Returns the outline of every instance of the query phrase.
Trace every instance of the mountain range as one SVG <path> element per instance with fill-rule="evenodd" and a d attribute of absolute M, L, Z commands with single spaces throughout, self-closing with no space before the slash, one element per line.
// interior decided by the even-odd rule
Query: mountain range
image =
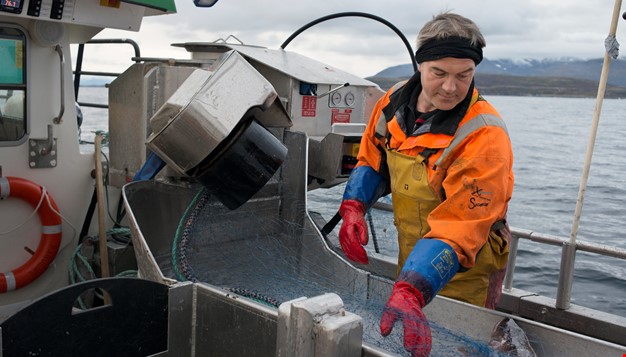
<path fill-rule="evenodd" d="M 482 94 L 503 95 L 524 95 L 547 96 L 580 97 L 593 97 L 597 95 L 599 79 L 602 71 L 603 59 L 591 59 L 587 60 L 568 58 L 563 59 L 523 60 L 514 60 L 506 59 L 492 60 L 484 59 L 477 68 L 476 75 L 476 84 Z M 626 98 L 626 60 L 617 59 L 610 62 L 605 98 Z M 396 82 L 410 77 L 413 73 L 413 67 L 410 63 L 387 68 L 368 79 L 376 83 L 383 89 L 388 89 Z"/>
<path fill-rule="evenodd" d="M 604 59 L 592 59 L 586 60 L 570 58 L 534 60 L 514 60 L 506 59 L 490 60 L 485 58 L 478 66 L 475 77 L 477 87 L 482 94 L 489 95 L 545 96 L 568 97 L 596 97 Z M 605 94 L 605 98 L 626 98 L 626 60 L 617 59 L 611 61 Z M 373 76 L 366 78 L 377 84 L 384 90 L 389 89 L 393 84 L 410 77 L 413 73 L 413 64 L 405 64 L 386 68 Z M 112 79 L 98 77 L 86 77 L 81 82 L 81 86 L 103 86 Z"/>

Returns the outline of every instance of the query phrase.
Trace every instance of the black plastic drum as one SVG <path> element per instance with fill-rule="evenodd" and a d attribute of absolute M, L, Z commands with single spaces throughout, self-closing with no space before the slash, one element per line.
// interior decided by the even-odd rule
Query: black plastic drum
<path fill-rule="evenodd" d="M 284 162 L 287 154 L 287 148 L 273 135 L 269 131 L 259 124 L 255 118 L 251 117 L 234 130 L 205 160 L 188 173 L 210 189 L 213 194 L 229 209 L 234 210 L 246 202 L 266 184 Z"/>

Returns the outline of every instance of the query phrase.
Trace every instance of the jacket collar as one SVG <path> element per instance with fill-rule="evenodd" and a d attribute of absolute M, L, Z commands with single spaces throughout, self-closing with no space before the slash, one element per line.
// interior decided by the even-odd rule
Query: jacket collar
<path fill-rule="evenodd" d="M 417 98 L 422 89 L 420 77 L 420 72 L 416 72 L 403 87 L 390 96 L 390 104 L 384 109 L 387 118 L 391 118 L 392 114 L 396 116 L 396 119 L 402 130 L 410 136 L 415 136 L 427 133 L 454 135 L 461 121 L 472 103 L 472 95 L 474 91 L 474 81 L 473 79 L 467 94 L 465 98 L 457 106 L 450 110 L 436 110 L 428 117 L 424 123 L 411 133 L 408 132 L 413 128 L 407 128 L 407 117 L 412 124 L 417 117 L 417 109 L 416 111 Z"/>

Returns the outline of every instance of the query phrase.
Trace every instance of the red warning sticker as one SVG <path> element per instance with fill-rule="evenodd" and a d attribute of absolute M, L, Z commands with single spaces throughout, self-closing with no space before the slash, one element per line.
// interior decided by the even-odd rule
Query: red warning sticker
<path fill-rule="evenodd" d="M 332 118 L 331 122 L 334 124 L 335 123 L 350 123 L 350 118 L 352 110 L 353 109 L 344 109 L 343 111 L 339 109 L 332 109 Z"/>
<path fill-rule="evenodd" d="M 302 99 L 302 117 L 315 117 L 316 115 L 316 105 L 317 101 L 315 96 L 303 96 Z"/>

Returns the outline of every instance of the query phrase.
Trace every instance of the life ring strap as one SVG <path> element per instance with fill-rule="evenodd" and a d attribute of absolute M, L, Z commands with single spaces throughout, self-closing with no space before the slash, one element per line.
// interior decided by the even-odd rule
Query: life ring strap
<path fill-rule="evenodd" d="M 12 291 L 16 289 L 16 282 L 13 272 L 8 272 L 10 273 L 0 273 L 0 292 L 8 291 Z"/>
<path fill-rule="evenodd" d="M 62 225 L 58 224 L 60 225 L 43 225 L 42 228 L 42 233 L 45 234 L 57 234 L 62 232 Z"/>
<path fill-rule="evenodd" d="M 10 185 L 8 179 L 5 177 L 0 177 L 0 199 L 4 199 L 10 196 Z"/>

